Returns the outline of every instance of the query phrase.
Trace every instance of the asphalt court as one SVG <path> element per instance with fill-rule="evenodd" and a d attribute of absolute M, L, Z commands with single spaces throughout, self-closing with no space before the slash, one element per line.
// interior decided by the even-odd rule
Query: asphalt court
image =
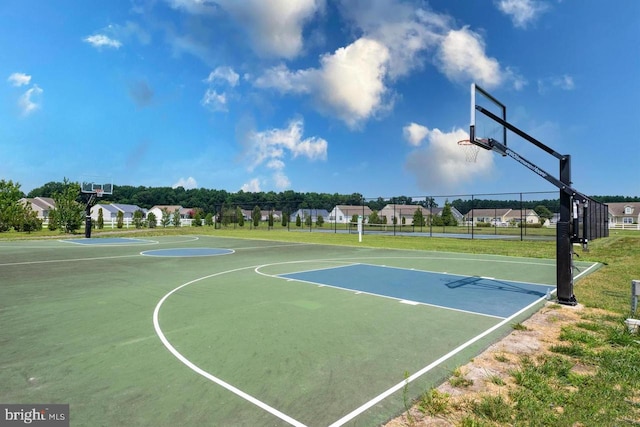
<path fill-rule="evenodd" d="M 403 391 L 408 384 L 412 398 L 443 381 L 447 375 L 542 304 L 556 277 L 554 260 L 314 244 L 188 235 L 139 238 L 112 237 L 84 239 L 0 242 L 0 318 L 3 349 L 0 358 L 1 401 L 69 401 L 77 425 L 91 425 L 96 409 L 103 412 L 104 425 L 151 425 L 295 425 L 302 426 L 379 425 L 403 410 Z M 593 263 L 578 263 L 577 277 L 596 269 Z M 43 387 L 23 387 L 25 372 Z"/>

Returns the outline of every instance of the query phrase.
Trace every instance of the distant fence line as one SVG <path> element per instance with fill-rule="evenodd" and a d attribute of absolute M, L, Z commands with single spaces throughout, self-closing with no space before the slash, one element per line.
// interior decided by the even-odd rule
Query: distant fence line
<path fill-rule="evenodd" d="M 284 225 L 287 230 L 354 232 L 358 216 L 363 218 L 365 232 L 380 232 L 390 234 L 417 233 L 422 235 L 455 234 L 485 235 L 490 234 L 537 238 L 548 235 L 555 236 L 555 227 L 559 217 L 559 200 L 557 192 L 522 192 L 518 193 L 494 193 L 466 195 L 420 196 L 385 198 L 361 198 L 359 205 L 335 206 L 331 211 L 315 206 L 282 203 L 278 201 L 257 203 L 232 203 L 215 205 L 215 227 L 237 227 L 240 223 L 252 221 L 253 210 L 257 205 L 261 212 L 260 222 L 267 221 L 270 215 L 273 219 L 274 227 Z M 586 234 L 586 239 L 591 240 L 608 236 L 608 212 L 607 205 L 591 200 L 586 208 L 590 226 L 585 230 L 583 226 L 583 210 L 578 211 L 579 235 Z M 444 205 L 449 205 L 455 223 L 443 220 Z M 547 210 L 547 217 L 540 217 L 533 209 L 543 205 Z"/>
<path fill-rule="evenodd" d="M 492 193 L 464 195 L 420 196 L 405 196 L 390 198 L 362 198 L 359 204 L 334 206 L 331 211 L 304 203 L 261 200 L 241 203 L 216 204 L 212 213 L 215 228 L 264 228 L 285 229 L 289 231 L 314 231 L 342 233 L 357 233 L 357 217 L 363 217 L 363 233 L 406 234 L 428 236 L 463 234 L 472 238 L 476 235 L 484 237 L 489 234 L 511 238 L 519 236 L 521 240 L 528 239 L 552 238 L 555 234 L 559 205 L 558 192 L 546 192 Z M 608 236 L 609 228 L 615 229 L 640 230 L 640 224 L 617 224 L 608 222 L 607 205 L 593 201 L 588 206 L 590 226 L 586 233 L 589 240 Z M 137 228 L 133 218 L 124 217 L 120 228 L 117 219 L 103 219 L 103 229 L 128 229 Z M 445 222 L 442 217 L 445 205 L 449 205 L 455 223 Z M 532 210 L 538 206 L 544 206 L 552 216 L 548 218 L 541 217 Z M 189 227 L 194 225 L 194 218 L 181 218 L 178 227 Z M 253 210 L 257 205 L 261 212 L 258 227 L 253 224 Z M 579 214 L 580 234 L 584 233 L 582 225 L 583 213 L 580 209 Z M 158 219 L 155 228 L 164 228 Z M 93 219 L 93 226 L 97 229 L 97 220 Z M 172 222 L 166 227 L 176 227 Z M 375 220 L 371 217 L 375 211 Z M 144 227 L 149 227 L 145 220 Z M 44 227 L 48 225 L 45 218 Z"/>

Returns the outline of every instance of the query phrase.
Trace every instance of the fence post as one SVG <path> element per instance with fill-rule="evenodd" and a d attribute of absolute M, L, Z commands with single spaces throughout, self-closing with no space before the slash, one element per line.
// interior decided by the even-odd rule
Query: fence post
<path fill-rule="evenodd" d="M 640 292 L 640 280 L 632 280 L 631 283 L 631 314 L 635 314 L 638 304 L 638 296 Z"/>

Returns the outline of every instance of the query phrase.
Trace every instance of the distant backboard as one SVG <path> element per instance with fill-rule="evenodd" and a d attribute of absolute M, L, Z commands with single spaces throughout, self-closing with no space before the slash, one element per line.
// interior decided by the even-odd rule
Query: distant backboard
<path fill-rule="evenodd" d="M 82 193 L 97 194 L 100 196 L 105 195 L 109 195 L 113 194 L 113 185 L 111 177 L 83 175 L 81 178 L 80 184 Z"/>
<path fill-rule="evenodd" d="M 470 140 L 483 148 L 488 149 L 486 142 L 491 139 L 507 147 L 507 128 L 502 124 L 490 117 L 485 112 L 495 115 L 506 122 L 506 106 L 499 101 L 485 90 L 473 83 L 471 86 Z"/>

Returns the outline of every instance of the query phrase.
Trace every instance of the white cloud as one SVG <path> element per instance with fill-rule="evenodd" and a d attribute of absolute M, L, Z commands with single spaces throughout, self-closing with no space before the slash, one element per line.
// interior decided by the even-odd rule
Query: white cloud
<path fill-rule="evenodd" d="M 291 184 L 284 172 L 285 166 L 285 157 L 288 153 L 292 158 L 305 157 L 311 160 L 326 160 L 328 143 L 325 139 L 315 137 L 303 138 L 303 121 L 299 119 L 290 121 L 288 127 L 280 129 L 276 128 L 260 132 L 252 131 L 248 132 L 244 141 L 247 159 L 249 163 L 248 169 L 251 173 L 261 165 L 273 172 L 273 180 L 278 189 L 288 188 Z"/>
<path fill-rule="evenodd" d="M 499 10 L 510 17 L 514 26 L 520 28 L 525 28 L 547 10 L 549 6 L 545 2 L 534 0 L 501 0 L 496 1 L 496 5 Z"/>
<path fill-rule="evenodd" d="M 420 146 L 422 142 L 429 132 L 428 128 L 419 124 L 413 122 L 403 128 L 403 134 L 404 138 L 408 141 L 410 145 L 415 146 Z"/>
<path fill-rule="evenodd" d="M 501 84 L 505 78 L 497 59 L 486 56 L 484 40 L 476 33 L 465 27 L 459 30 L 452 30 L 448 32 L 441 44 L 438 52 L 439 68 L 451 81 L 474 81 L 487 88 L 495 87 Z"/>
<path fill-rule="evenodd" d="M 171 7 L 175 9 L 181 9 L 187 12 L 194 14 L 205 14 L 214 13 L 218 11 L 218 7 L 215 1 L 209 0 L 167 0 Z"/>
<path fill-rule="evenodd" d="M 241 186 L 241 190 L 245 192 L 260 192 L 261 190 L 260 180 L 257 178 L 255 178 L 246 183 Z"/>
<path fill-rule="evenodd" d="M 450 27 L 451 18 L 409 4 L 396 1 L 382 0 L 367 1 L 365 8 L 363 3 L 350 0 L 342 0 L 341 5 L 343 14 L 353 25 L 356 31 L 363 33 L 363 37 L 374 39 L 386 46 L 389 51 L 390 58 L 388 67 L 389 78 L 394 79 L 407 74 L 415 69 L 423 66 L 424 58 L 423 53 L 437 45 L 442 36 Z"/>
<path fill-rule="evenodd" d="M 575 89 L 575 83 L 573 77 L 569 75 L 563 75 L 561 76 L 557 76 L 541 79 L 538 80 L 538 92 L 542 94 L 547 92 L 550 88 L 554 88 L 566 91 L 570 91 Z"/>
<path fill-rule="evenodd" d="M 220 13 L 220 9 L 224 10 L 248 35 L 254 51 L 260 55 L 291 59 L 300 54 L 304 47 L 303 34 L 303 27 L 315 14 L 321 12 L 324 8 L 324 0 L 299 0 L 295 1 L 285 0 L 245 0 L 241 1 L 233 0 L 218 0 L 214 2 L 209 0 L 167 0 L 172 7 L 183 10 L 191 14 L 206 15 L 216 13 Z"/>
<path fill-rule="evenodd" d="M 213 111 L 227 111 L 227 98 L 225 93 L 219 93 L 212 89 L 207 89 L 201 101 L 201 104 L 205 107 Z"/>
<path fill-rule="evenodd" d="M 19 73 L 17 72 L 10 75 L 7 80 L 8 82 L 17 87 L 30 84 L 31 76 L 23 73 Z"/>
<path fill-rule="evenodd" d="M 102 34 L 95 34 L 97 35 L 88 36 L 82 40 L 86 42 L 97 48 L 107 47 L 111 48 L 115 48 L 117 49 L 122 46 L 122 43 L 119 41 Z"/>
<path fill-rule="evenodd" d="M 29 89 L 19 98 L 18 103 L 22 113 L 25 116 L 30 114 L 37 110 L 41 107 L 40 98 L 43 92 L 41 88 L 34 84 L 30 89 Z"/>
<path fill-rule="evenodd" d="M 487 176 L 493 171 L 494 167 L 492 152 L 480 149 L 476 163 L 466 162 L 464 151 L 456 142 L 468 138 L 468 133 L 460 128 L 447 133 L 443 132 L 438 129 L 427 130 L 426 145 L 413 151 L 408 155 L 405 166 L 408 171 L 415 176 L 419 189 L 426 191 L 449 191 L 458 189 L 461 185 L 471 182 L 481 176 Z"/>
<path fill-rule="evenodd" d="M 387 107 L 384 103 L 387 90 L 384 81 L 389 55 L 388 49 L 382 44 L 372 39 L 360 38 L 353 43 L 321 58 L 320 68 L 291 72 L 282 65 L 269 70 L 255 81 L 256 86 L 265 88 L 272 87 L 284 92 L 301 93 L 310 93 L 314 98 L 317 108 L 325 114 L 336 116 L 351 127 L 355 127 L 379 111 Z"/>
<path fill-rule="evenodd" d="M 291 182 L 287 176 L 281 171 L 276 171 L 273 175 L 274 184 L 277 190 L 284 190 L 291 187 Z"/>
<path fill-rule="evenodd" d="M 230 67 L 225 66 L 221 66 L 211 71 L 205 82 L 212 84 L 216 84 L 219 82 L 225 83 L 234 88 L 238 83 L 239 79 L 239 75 Z"/>
<path fill-rule="evenodd" d="M 197 183 L 195 178 L 191 177 L 185 178 L 181 177 L 177 182 L 172 185 L 172 188 L 183 187 L 185 190 L 197 188 Z"/>

